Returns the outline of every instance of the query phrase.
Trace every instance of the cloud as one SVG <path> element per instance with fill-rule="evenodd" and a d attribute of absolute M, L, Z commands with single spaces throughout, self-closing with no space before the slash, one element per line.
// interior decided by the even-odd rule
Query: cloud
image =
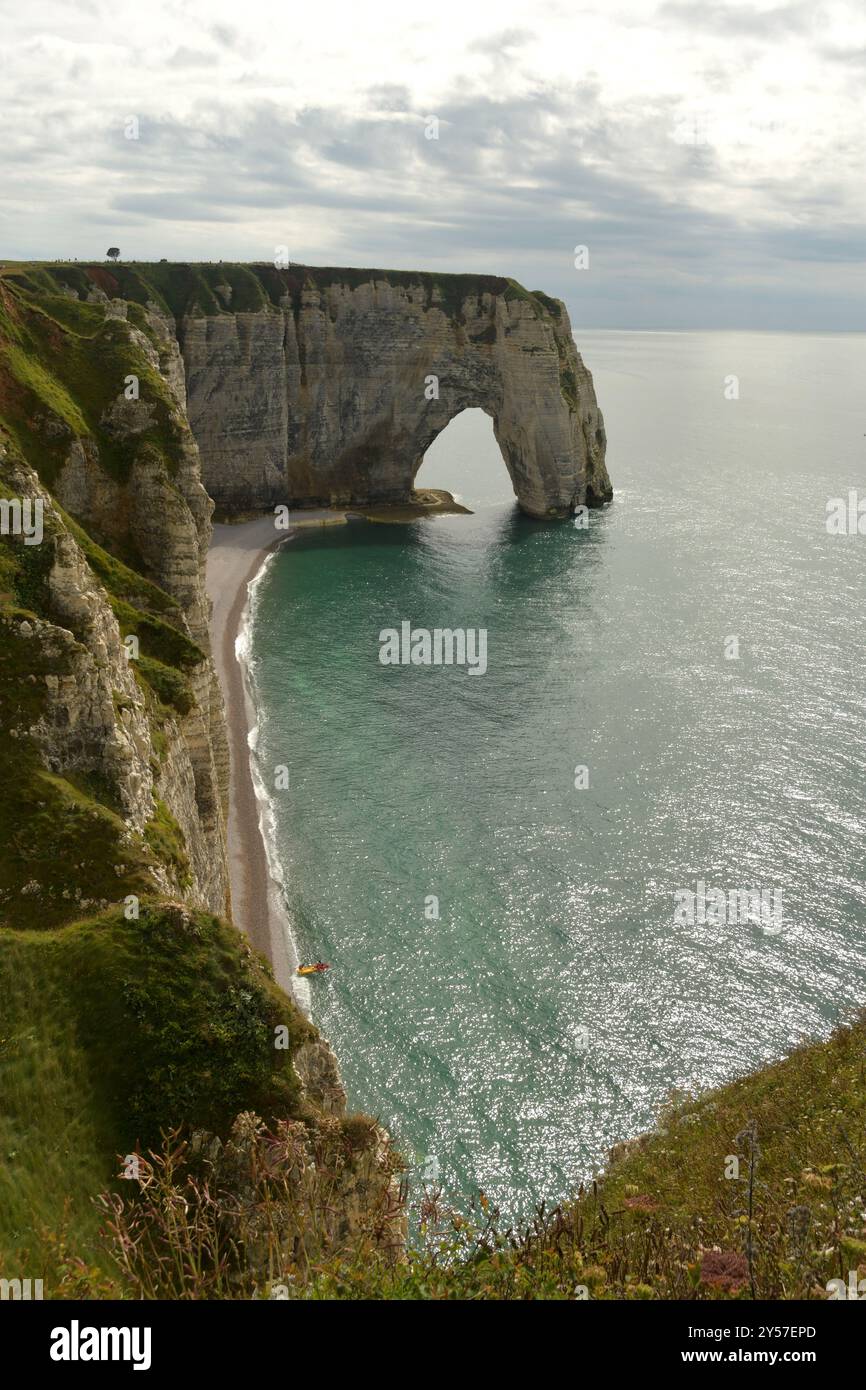
<path fill-rule="evenodd" d="M 795 3 L 774 6 L 764 9 L 756 8 L 753 4 L 741 5 L 718 3 L 710 5 L 694 4 L 689 0 L 668 0 L 658 10 L 658 17 L 662 22 L 676 26 L 689 26 L 692 30 L 708 32 L 722 38 L 740 39 L 747 37 L 776 40 L 786 34 L 808 35 L 824 26 L 824 7 L 811 0 L 799 0 Z"/>
<path fill-rule="evenodd" d="M 182 68 L 211 67 L 218 65 L 219 59 L 217 55 L 201 50 L 192 49 L 187 47 L 180 47 L 165 61 L 168 67 L 174 69 Z"/>
<path fill-rule="evenodd" d="M 521 28 L 511 28 L 502 30 L 497 33 L 474 40 L 468 47 L 471 51 L 485 54 L 492 57 L 498 57 L 509 53 L 513 50 L 523 48 L 534 40 L 535 34 L 531 31 Z"/>
<path fill-rule="evenodd" d="M 625 0 L 622 14 L 585 10 L 573 21 L 554 3 L 534 33 L 509 20 L 508 0 L 496 8 L 506 22 L 481 27 L 460 46 L 437 18 L 371 34 L 360 22 L 350 34 L 358 49 L 341 68 L 347 36 L 333 34 L 325 12 L 291 28 L 292 43 L 252 43 L 253 29 L 235 13 L 224 24 L 217 0 L 212 24 L 199 26 L 171 7 L 172 44 L 118 21 L 108 34 L 61 18 L 37 40 L 23 30 L 11 36 L 8 115 L 0 164 L 6 197 L 2 226 L 5 255 L 89 255 L 107 227 L 131 256 L 267 259 L 285 242 L 297 260 L 495 271 L 563 296 L 583 322 L 669 325 L 754 322 L 851 326 L 866 305 L 857 256 L 866 228 L 858 99 L 848 66 L 828 60 L 810 38 L 810 7 L 796 4 L 760 11 L 754 24 L 740 5 L 709 12 L 668 2 L 647 22 L 643 0 Z M 749 36 L 749 60 L 716 38 L 717 27 Z M 826 28 L 826 43 L 839 50 L 857 18 L 852 8 L 842 29 Z M 590 271 L 574 270 L 576 244 L 590 246 Z M 130 112 L 139 116 L 139 140 L 125 139 L 124 122 Z M 343 75 L 337 88 L 323 79 L 331 63 Z M 438 139 L 427 139 L 429 116 L 438 118 Z"/>
<path fill-rule="evenodd" d="M 841 64 L 859 69 L 866 66 L 866 45 L 858 48 L 841 48 L 824 45 L 821 49 L 822 57 L 830 62 Z"/>
<path fill-rule="evenodd" d="M 241 41 L 241 37 L 238 31 L 234 26 L 225 24 L 214 24 L 209 27 L 209 32 L 220 44 L 229 49 L 234 49 L 240 46 Z"/>

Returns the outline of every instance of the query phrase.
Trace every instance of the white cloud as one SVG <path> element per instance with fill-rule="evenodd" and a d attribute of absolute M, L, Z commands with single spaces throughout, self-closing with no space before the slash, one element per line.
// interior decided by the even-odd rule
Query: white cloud
<path fill-rule="evenodd" d="M 565 297 L 582 322 L 859 326 L 866 301 L 861 261 L 866 209 L 863 163 L 863 83 L 866 19 L 859 3 L 704 6 L 702 0 L 575 5 L 440 1 L 427 9 L 381 0 L 364 7 L 326 0 L 302 10 L 265 0 L 151 3 L 37 0 L 6 19 L 0 53 L 5 86 L 0 247 L 5 256 L 99 256 L 108 232 L 128 257 L 265 258 L 284 242 L 300 260 L 508 272 Z M 591 271 L 578 281 L 570 251 L 580 241 L 591 245 Z M 138 141 L 124 139 L 124 121 L 133 114 L 141 121 Z M 439 141 L 423 139 L 428 114 L 440 119 Z"/>

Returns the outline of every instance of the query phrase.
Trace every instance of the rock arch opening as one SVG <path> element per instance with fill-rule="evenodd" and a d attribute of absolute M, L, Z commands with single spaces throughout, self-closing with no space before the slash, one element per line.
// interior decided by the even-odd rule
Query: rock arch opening
<path fill-rule="evenodd" d="M 514 498 L 514 489 L 499 445 L 496 439 L 491 416 L 479 407 L 467 407 L 454 415 L 440 431 L 425 452 L 414 480 L 415 493 L 433 490 L 449 492 L 458 502 L 472 509 L 479 500 L 508 500 Z"/>

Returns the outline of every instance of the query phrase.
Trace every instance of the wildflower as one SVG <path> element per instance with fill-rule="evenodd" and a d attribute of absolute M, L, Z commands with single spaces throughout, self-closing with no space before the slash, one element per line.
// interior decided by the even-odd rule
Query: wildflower
<path fill-rule="evenodd" d="M 649 1213 L 657 1210 L 658 1204 L 653 1198 L 645 1194 L 641 1194 L 636 1196 L 626 1197 L 624 1200 L 624 1206 L 629 1209 Z"/>
<path fill-rule="evenodd" d="M 704 1253 L 701 1264 L 700 1281 L 705 1285 L 729 1293 L 737 1292 L 748 1280 L 748 1266 L 745 1257 L 738 1252 L 709 1250 Z"/>

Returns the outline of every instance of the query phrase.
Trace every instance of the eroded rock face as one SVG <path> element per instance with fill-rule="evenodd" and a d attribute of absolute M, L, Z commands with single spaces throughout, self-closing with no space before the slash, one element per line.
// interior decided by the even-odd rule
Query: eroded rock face
<path fill-rule="evenodd" d="M 21 498 L 40 499 L 46 510 L 47 590 L 51 621 L 37 619 L 21 622 L 19 630 L 57 669 L 40 677 L 46 688 L 40 716 L 29 730 L 47 769 L 58 774 L 98 774 L 111 787 L 131 828 L 140 832 L 154 811 L 151 737 L 142 696 L 121 643 L 117 622 L 76 541 L 67 533 L 59 516 L 46 499 L 35 472 L 24 464 L 8 465 L 7 478 Z"/>
<path fill-rule="evenodd" d="M 75 437 L 67 426 L 45 413 L 43 433 L 62 442 L 64 458 L 53 481 L 53 496 L 87 531 L 133 556 L 143 573 L 177 602 L 173 620 L 201 649 L 201 660 L 184 673 L 193 698 L 190 710 L 162 712 L 161 757 L 153 745 L 138 686 L 130 670 L 115 616 L 78 546 L 59 515 L 53 515 L 55 561 L 50 577 L 52 616 L 77 640 L 75 675 L 58 680 L 40 727 L 34 729 L 52 771 L 100 774 L 113 787 L 130 825 L 140 832 L 162 800 L 179 826 L 189 862 L 189 881 L 166 885 L 184 891 L 192 904 L 220 913 L 229 911 L 229 883 L 225 844 L 224 806 L 228 782 L 228 756 L 221 694 L 209 654 L 208 605 L 204 584 L 212 505 L 202 484 L 198 450 L 186 419 L 182 363 L 173 320 L 151 304 L 146 313 L 157 344 L 127 320 L 127 304 L 94 288 L 88 298 L 122 323 L 124 339 L 136 353 L 128 362 L 139 373 L 146 364 L 168 390 L 167 405 L 175 425 L 170 456 L 141 440 L 153 423 L 158 403 L 152 385 L 145 387 L 151 398 L 128 400 L 121 390 L 101 413 L 98 435 Z M 105 466 L 106 439 L 126 455 L 125 477 Z M 116 345 L 118 382 L 123 380 L 124 350 Z"/>
<path fill-rule="evenodd" d="M 407 502 L 426 449 L 453 417 L 468 407 L 479 407 L 489 415 L 521 508 L 536 517 L 565 516 L 578 504 L 601 505 L 613 495 L 605 466 L 605 433 L 591 378 L 575 347 L 565 306 L 559 301 L 518 292 L 504 280 L 502 292 L 475 292 L 450 305 L 428 287 L 376 279 L 350 285 L 334 270 L 331 283 L 307 282 L 297 295 L 284 294 L 279 306 L 252 313 L 187 314 L 180 327 L 190 423 L 201 451 L 204 485 L 221 510 L 233 512 L 288 505 Z"/>
<path fill-rule="evenodd" d="M 293 1066 L 304 1088 L 305 1096 L 325 1115 L 345 1115 L 347 1099 L 336 1058 L 329 1044 L 323 1039 L 319 1038 L 296 1049 L 293 1056 Z"/>
<path fill-rule="evenodd" d="M 34 471 L 22 463 L 6 462 L 6 481 L 20 498 L 42 499 L 46 533 L 42 543 L 51 559 L 46 565 L 48 620 L 37 618 L 20 623 L 19 631 L 54 669 L 37 679 L 46 689 L 39 718 L 25 731 L 34 741 L 46 770 L 65 776 L 97 776 L 112 793 L 130 830 L 141 833 L 155 812 L 157 799 L 163 801 L 182 831 L 190 876 L 179 885 L 163 865 L 153 864 L 152 877 L 163 891 L 183 892 L 191 904 L 218 912 L 227 911 L 228 880 L 221 792 L 227 770 L 222 702 L 212 662 L 207 656 L 187 676 L 195 700 L 185 715 L 164 710 L 162 726 L 163 756 L 158 759 L 142 692 L 124 646 L 117 620 L 80 547 L 45 493 Z M 74 455 L 85 469 L 87 454 Z"/>

